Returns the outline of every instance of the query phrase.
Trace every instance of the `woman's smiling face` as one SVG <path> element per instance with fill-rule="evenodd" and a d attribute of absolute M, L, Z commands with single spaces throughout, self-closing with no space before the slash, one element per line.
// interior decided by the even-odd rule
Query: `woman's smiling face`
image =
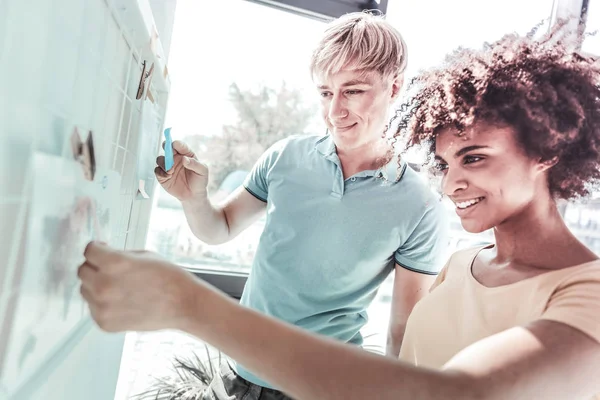
<path fill-rule="evenodd" d="M 437 135 L 435 149 L 436 167 L 442 175 L 442 190 L 454 203 L 464 229 L 474 233 L 482 232 L 499 225 L 524 211 L 534 200 L 536 195 L 548 195 L 546 172 L 549 166 L 529 157 L 517 142 L 516 133 L 513 128 L 480 122 L 465 131 L 464 135 L 458 136 L 455 130 L 447 129 Z"/>

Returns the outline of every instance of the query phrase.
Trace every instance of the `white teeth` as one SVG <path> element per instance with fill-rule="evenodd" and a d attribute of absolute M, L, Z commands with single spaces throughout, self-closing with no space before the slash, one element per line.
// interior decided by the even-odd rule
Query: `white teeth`
<path fill-rule="evenodd" d="M 469 207 L 481 201 L 484 198 L 475 198 L 477 199 L 472 199 L 467 201 L 455 203 L 458 208 L 460 209 L 464 209 Z"/>

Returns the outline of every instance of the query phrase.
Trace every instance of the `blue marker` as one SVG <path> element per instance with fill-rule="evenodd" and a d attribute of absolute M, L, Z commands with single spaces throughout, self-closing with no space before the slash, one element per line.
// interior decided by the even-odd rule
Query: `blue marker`
<path fill-rule="evenodd" d="M 165 128 L 164 135 L 166 140 L 165 143 L 165 165 L 166 171 L 168 171 L 172 168 L 174 163 L 173 158 L 173 153 L 171 133 L 171 129 L 170 127 L 166 129 Z"/>

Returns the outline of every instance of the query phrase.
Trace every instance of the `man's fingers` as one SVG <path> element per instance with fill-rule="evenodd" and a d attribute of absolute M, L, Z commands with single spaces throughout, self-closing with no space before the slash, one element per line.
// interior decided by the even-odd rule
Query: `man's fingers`
<path fill-rule="evenodd" d="M 157 166 L 156 168 L 155 166 L 154 172 L 156 176 L 158 181 L 161 183 L 165 182 L 167 179 L 171 177 L 171 174 L 168 173 L 164 171 L 161 167 Z"/>
<path fill-rule="evenodd" d="M 174 140 L 172 144 L 173 151 L 181 155 L 189 157 L 195 157 L 195 153 L 192 150 L 185 142 L 177 140 Z"/>
<path fill-rule="evenodd" d="M 158 167 L 168 175 L 173 175 L 176 169 L 172 167 L 171 169 L 167 171 L 166 168 L 165 156 L 158 156 L 156 159 L 156 163 Z M 181 159 L 184 156 L 176 155 L 174 158 L 175 164 L 177 164 L 177 161 Z"/>
<path fill-rule="evenodd" d="M 166 173 L 165 161 L 165 157 L 163 156 L 159 156 L 156 158 L 156 162 L 157 166 L 164 170 Z"/>
<path fill-rule="evenodd" d="M 162 144 L 162 149 L 165 150 L 166 142 L 167 141 L 163 141 Z M 175 154 L 175 149 L 174 152 Z"/>
<path fill-rule="evenodd" d="M 202 163 L 194 158 L 184 157 L 183 160 L 183 166 L 187 169 L 192 171 L 200 175 L 204 176 L 208 175 L 208 169 L 207 165 Z"/>
<path fill-rule="evenodd" d="M 184 142 L 182 141 L 176 140 L 172 142 L 173 156 L 179 155 L 183 155 L 191 157 L 195 157 L 195 154 L 191 148 Z M 162 144 L 162 149 L 165 150 L 166 142 L 167 141 L 163 141 Z"/>

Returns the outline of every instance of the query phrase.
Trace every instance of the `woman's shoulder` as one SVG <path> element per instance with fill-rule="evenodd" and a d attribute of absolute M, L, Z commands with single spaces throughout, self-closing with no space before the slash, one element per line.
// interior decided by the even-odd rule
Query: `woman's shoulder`
<path fill-rule="evenodd" d="M 600 325 L 597 320 L 600 313 L 600 259 L 590 262 L 558 270 L 555 274 L 548 274 L 546 284 L 551 285 L 552 293 L 547 303 L 542 318 L 560 322 L 581 330 L 600 343 Z"/>
<path fill-rule="evenodd" d="M 482 244 L 455 251 L 450 257 L 447 264 L 447 268 L 453 270 L 469 268 L 472 266 L 473 262 L 477 256 L 482 250 L 490 248 L 494 246 L 491 242 L 486 244 Z"/>
<path fill-rule="evenodd" d="M 431 291 L 441 283 L 452 278 L 464 277 L 466 272 L 469 270 L 478 253 L 482 250 L 488 248 L 493 247 L 493 244 L 483 244 L 476 246 L 470 247 L 456 251 L 450 255 L 447 262 L 438 275 L 436 280 L 429 291 Z"/>
<path fill-rule="evenodd" d="M 600 285 L 600 258 L 592 261 L 577 265 L 564 268 L 556 271 L 556 275 L 555 279 L 557 287 L 562 287 L 571 286 L 575 284 L 588 283 L 592 283 L 596 285 Z M 599 291 L 599 297 L 600 295 L 600 289 Z"/>

